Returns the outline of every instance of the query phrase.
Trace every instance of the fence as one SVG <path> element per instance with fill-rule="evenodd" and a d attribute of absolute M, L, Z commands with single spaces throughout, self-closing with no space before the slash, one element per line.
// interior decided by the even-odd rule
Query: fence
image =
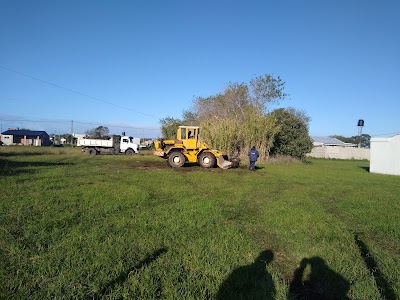
<path fill-rule="evenodd" d="M 323 146 L 321 147 L 314 147 L 311 152 L 306 156 L 318 158 L 343 159 L 367 160 L 370 160 L 370 149 L 368 148 L 340 147 L 342 146 Z"/>

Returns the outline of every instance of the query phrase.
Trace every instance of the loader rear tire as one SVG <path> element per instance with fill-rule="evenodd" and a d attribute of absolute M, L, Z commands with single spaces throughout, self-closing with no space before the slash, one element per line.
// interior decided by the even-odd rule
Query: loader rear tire
<path fill-rule="evenodd" d="M 183 166 L 185 162 L 185 157 L 181 152 L 175 151 L 170 154 L 169 153 L 168 160 L 168 164 L 173 168 L 178 168 Z"/>
<path fill-rule="evenodd" d="M 200 165 L 205 168 L 212 168 L 214 167 L 216 163 L 216 159 L 214 155 L 212 153 L 208 152 L 204 152 L 199 155 L 199 159 L 198 160 Z"/>

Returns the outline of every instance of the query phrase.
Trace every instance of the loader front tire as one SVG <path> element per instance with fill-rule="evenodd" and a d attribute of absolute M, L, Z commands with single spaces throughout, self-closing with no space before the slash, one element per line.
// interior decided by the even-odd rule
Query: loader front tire
<path fill-rule="evenodd" d="M 216 160 L 215 156 L 211 153 L 209 152 L 204 152 L 199 155 L 199 163 L 202 167 L 207 168 L 212 168 L 215 166 Z"/>
<path fill-rule="evenodd" d="M 183 166 L 185 162 L 185 157 L 181 152 L 175 151 L 170 154 L 169 153 L 168 160 L 168 164 L 173 168 L 178 168 Z"/>

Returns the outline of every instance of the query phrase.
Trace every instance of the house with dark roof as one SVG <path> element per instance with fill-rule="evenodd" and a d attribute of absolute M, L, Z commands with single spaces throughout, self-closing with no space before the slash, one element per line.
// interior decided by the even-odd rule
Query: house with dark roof
<path fill-rule="evenodd" d="M 10 129 L 6 131 L 1 134 L 1 142 L 5 145 L 22 145 L 43 146 L 50 146 L 50 138 L 48 134 L 44 131 L 19 130 Z"/>

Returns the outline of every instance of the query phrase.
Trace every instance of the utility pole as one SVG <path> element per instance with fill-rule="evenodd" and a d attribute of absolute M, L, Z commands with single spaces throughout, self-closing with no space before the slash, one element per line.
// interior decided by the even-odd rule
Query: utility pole
<path fill-rule="evenodd" d="M 73 148 L 74 144 L 73 128 L 73 120 L 71 120 L 71 148 Z"/>
<path fill-rule="evenodd" d="M 357 124 L 358 128 L 358 133 L 359 141 L 358 148 L 361 148 L 361 141 L 362 129 L 364 125 L 364 120 L 360 119 L 359 119 Z"/>

